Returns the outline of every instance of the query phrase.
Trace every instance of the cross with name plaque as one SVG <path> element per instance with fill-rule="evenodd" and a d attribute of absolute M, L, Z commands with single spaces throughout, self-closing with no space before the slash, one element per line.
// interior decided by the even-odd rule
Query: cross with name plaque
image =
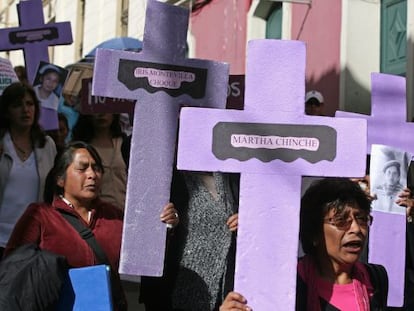
<path fill-rule="evenodd" d="M 379 144 L 394 147 L 410 153 L 414 155 L 414 144 L 412 144 L 412 137 L 414 137 L 414 123 L 406 121 L 407 112 L 406 109 L 406 81 L 404 77 L 394 75 L 379 73 L 371 73 L 371 115 L 365 115 L 341 111 L 336 111 L 336 116 L 354 118 L 362 118 L 367 120 L 368 132 L 367 150 L 370 154 L 372 144 Z M 405 264 L 406 226 L 406 216 L 402 215 L 373 211 L 374 221 L 370 229 L 369 246 L 369 252 L 368 257 L 370 262 L 377 263 L 384 265 L 387 270 L 389 281 L 388 306 L 398 307 L 403 305 L 404 297 Z"/>
<path fill-rule="evenodd" d="M 27 74 L 29 82 L 33 84 L 37 69 L 41 61 L 49 62 L 48 46 L 71 44 L 73 42 L 70 22 L 49 23 L 45 25 L 42 0 L 31 0 L 29 1 L 21 1 L 17 4 L 17 8 L 20 27 L 0 29 L 0 51 L 23 50 Z"/>
<path fill-rule="evenodd" d="M 201 106 L 225 109 L 229 68 L 228 64 L 197 59 L 186 59 L 185 52 L 189 13 L 187 9 L 153 0 L 149 0 L 147 6 L 143 45 L 143 49 L 140 53 L 98 49 L 96 55 L 92 85 L 92 95 L 132 99 L 136 100 L 127 187 L 126 205 L 119 272 L 126 276 L 162 276 L 166 236 L 166 226 L 159 220 L 160 211 L 169 200 L 175 151 L 179 112 L 182 105 Z"/>
<path fill-rule="evenodd" d="M 296 272 L 298 249 L 299 217 L 302 176 L 363 176 L 365 171 L 366 143 L 366 120 L 308 116 L 304 115 L 305 63 L 305 43 L 298 41 L 266 40 L 249 41 L 246 78 L 245 111 L 183 108 L 180 115 L 177 167 L 184 170 L 234 172 L 241 173 L 240 190 L 239 223 L 237 242 L 235 289 L 246 297 L 253 310 L 295 310 Z"/>

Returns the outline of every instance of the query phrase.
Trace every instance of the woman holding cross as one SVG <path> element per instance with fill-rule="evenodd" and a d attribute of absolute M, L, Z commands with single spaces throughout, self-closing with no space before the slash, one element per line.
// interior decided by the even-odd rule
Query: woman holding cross
<path fill-rule="evenodd" d="M 112 204 L 101 199 L 99 195 L 104 173 L 103 163 L 96 149 L 89 144 L 82 142 L 71 142 L 66 146 L 48 175 L 44 197 L 44 202 L 30 204 L 15 226 L 4 254 L 8 256 L 21 245 L 32 243 L 42 249 L 65 257 L 70 267 L 82 267 L 100 264 L 106 264 L 111 267 L 112 279 L 112 293 L 115 310 L 126 310 L 126 301 L 118 275 L 123 221 L 123 211 Z M 177 211 L 172 203 L 168 203 L 164 206 L 159 220 L 174 227 L 178 224 Z M 88 232 L 86 237 L 82 232 Z M 91 243 L 91 236 L 95 244 Z"/>
<path fill-rule="evenodd" d="M 346 178 L 327 178 L 315 182 L 311 185 L 302 198 L 301 207 L 300 239 L 306 255 L 299 260 L 296 296 L 296 311 L 302 311 L 343 310 L 354 311 L 388 310 L 386 306 L 388 287 L 388 280 L 386 272 L 382 266 L 370 264 L 364 264 L 358 260 L 365 245 L 370 225 L 372 221 L 370 199 L 358 184 Z M 220 311 L 251 310 L 243 296 L 235 292 L 231 292 L 220 307 Z"/>

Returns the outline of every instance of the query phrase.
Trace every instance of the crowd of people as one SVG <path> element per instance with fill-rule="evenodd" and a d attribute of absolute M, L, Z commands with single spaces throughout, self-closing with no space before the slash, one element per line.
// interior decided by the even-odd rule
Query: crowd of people
<path fill-rule="evenodd" d="M 127 310 L 127 303 L 118 272 L 131 139 L 130 133 L 123 131 L 120 115 L 111 113 L 85 115 L 76 110 L 76 122 L 71 127 L 65 114 L 59 113 L 59 128 L 45 132 L 39 122 L 41 115 L 40 101 L 45 98 L 22 78 L 21 82 L 12 83 L 4 90 L 0 100 L 0 258 L 6 258 L 22 245 L 35 244 L 42 249 L 64 256 L 70 267 L 84 267 L 101 263 L 100 257 L 66 219 L 71 217 L 91 232 L 104 254 L 105 261 L 111 268 L 114 309 Z M 140 299 L 147 311 L 192 310 L 209 311 L 252 310 L 243 295 L 233 291 L 236 242 L 238 221 L 239 175 L 214 172 L 191 172 L 174 170 L 170 201 L 159 207 L 161 221 L 173 227 L 168 232 L 164 277 L 142 277 Z M 371 202 L 374 198 L 354 180 L 343 178 L 325 178 L 312 183 L 301 199 L 300 240 L 305 256 L 298 259 L 296 300 L 297 310 L 386 310 L 388 281 L 386 272 L 382 266 L 363 263 L 360 258 L 365 248 L 370 225 L 373 220 L 371 214 Z M 305 112 L 310 115 L 323 115 L 323 95 L 317 91 L 309 91 L 304 102 Z M 407 208 L 408 226 L 412 225 L 414 200 L 409 188 L 399 187 L 394 203 Z M 412 283 L 412 249 L 412 236 L 407 241 L 407 289 Z M 407 299 L 403 311 L 413 307 L 413 303 Z M 44 76 L 57 74 L 44 69 Z"/>

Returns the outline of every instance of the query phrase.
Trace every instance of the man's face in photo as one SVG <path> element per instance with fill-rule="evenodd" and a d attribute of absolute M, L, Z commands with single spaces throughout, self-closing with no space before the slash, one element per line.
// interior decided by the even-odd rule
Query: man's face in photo
<path fill-rule="evenodd" d="M 398 184 L 400 179 L 400 174 L 399 169 L 395 166 L 394 165 L 389 167 L 385 170 L 385 177 L 384 175 L 385 181 L 385 185 L 388 186 L 394 186 Z"/>

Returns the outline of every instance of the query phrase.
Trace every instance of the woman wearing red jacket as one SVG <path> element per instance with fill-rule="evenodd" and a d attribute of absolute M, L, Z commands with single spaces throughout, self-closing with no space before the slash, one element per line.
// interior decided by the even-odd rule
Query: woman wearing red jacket
<path fill-rule="evenodd" d="M 56 162 L 47 179 L 45 194 L 45 203 L 34 203 L 29 206 L 16 225 L 5 251 L 5 256 L 22 244 L 35 243 L 42 249 L 65 256 L 71 267 L 81 267 L 94 265 L 99 263 L 96 258 L 94 252 L 80 235 L 78 231 L 66 220 L 62 214 L 69 214 L 77 219 L 94 234 L 96 240 L 108 259 L 114 276 L 113 289 L 118 287 L 118 292 L 122 293 L 118 272 L 122 232 L 123 214 L 121 210 L 113 205 L 100 200 L 98 196 L 104 171 L 101 159 L 96 151 L 91 145 L 81 142 L 74 142 L 68 145 Z M 178 223 L 177 212 L 172 204 L 168 202 L 161 215 L 161 221 L 174 225 Z M 117 310 L 125 310 L 124 294 L 119 297 L 113 297 Z"/>

